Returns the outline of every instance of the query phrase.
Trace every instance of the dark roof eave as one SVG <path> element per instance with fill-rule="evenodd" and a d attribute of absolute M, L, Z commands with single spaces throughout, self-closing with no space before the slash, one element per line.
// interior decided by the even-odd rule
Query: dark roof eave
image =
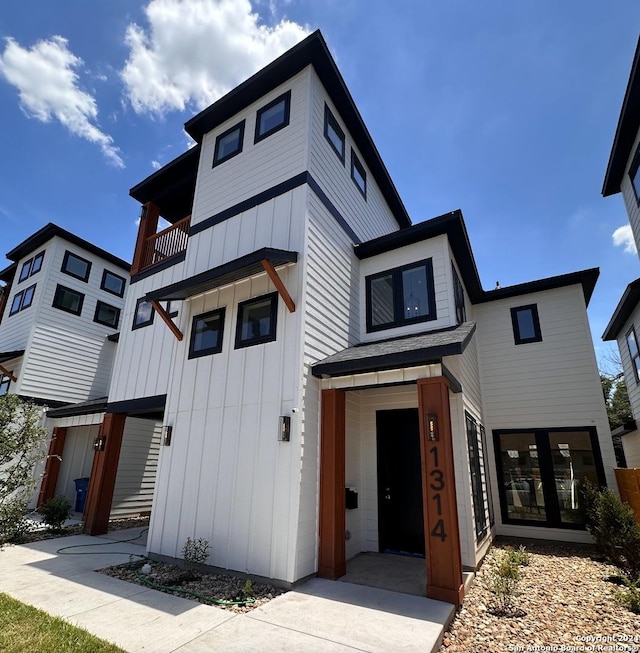
<path fill-rule="evenodd" d="M 628 284 L 602 336 L 603 341 L 608 341 L 615 340 L 620 332 L 640 301 L 640 278 Z"/>
<path fill-rule="evenodd" d="M 86 401 L 74 404 L 67 405 L 47 411 L 47 417 L 55 419 L 66 417 L 72 417 L 97 413 L 102 413 L 106 411 L 108 397 L 102 397 L 100 398 Z"/>
<path fill-rule="evenodd" d="M 24 355 L 25 350 L 13 350 L 15 351 L 0 352 L 0 364 L 12 360 L 16 359 Z"/>

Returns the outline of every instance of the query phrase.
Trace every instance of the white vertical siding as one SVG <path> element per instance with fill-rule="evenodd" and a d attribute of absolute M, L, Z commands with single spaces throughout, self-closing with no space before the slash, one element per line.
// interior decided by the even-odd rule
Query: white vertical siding
<path fill-rule="evenodd" d="M 636 246 L 640 256 L 640 208 L 628 172 L 631 165 L 640 140 L 640 130 L 637 135 L 633 146 L 630 152 L 630 156 L 626 166 L 624 174 L 621 181 L 621 190 Z"/>

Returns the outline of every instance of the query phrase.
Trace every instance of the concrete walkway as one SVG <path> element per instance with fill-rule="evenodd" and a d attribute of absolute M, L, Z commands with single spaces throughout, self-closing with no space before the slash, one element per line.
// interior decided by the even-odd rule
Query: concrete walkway
<path fill-rule="evenodd" d="M 453 606 L 434 600 L 349 583 L 314 579 L 246 614 L 237 614 L 160 592 L 97 573 L 96 569 L 129 561 L 129 554 L 144 553 L 144 549 L 135 544 L 81 535 L 16 546 L 7 546 L 0 551 L 0 590 L 21 601 L 61 617 L 131 652 L 180 653 L 229 652 L 336 652 L 365 651 L 386 653 L 398 651 L 428 653 L 438 648 L 445 626 L 453 616 Z M 88 544 L 92 546 L 68 550 L 67 554 L 55 553 L 59 548 Z"/>

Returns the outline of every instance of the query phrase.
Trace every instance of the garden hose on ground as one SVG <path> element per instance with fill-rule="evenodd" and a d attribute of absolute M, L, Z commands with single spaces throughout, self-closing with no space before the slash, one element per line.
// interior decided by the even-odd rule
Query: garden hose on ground
<path fill-rule="evenodd" d="M 155 583 L 150 580 L 136 570 L 133 571 L 134 576 L 145 585 L 151 588 L 173 593 L 187 595 L 216 605 L 231 606 L 240 606 L 253 603 L 257 600 L 251 597 L 241 601 L 229 601 L 215 598 L 171 586 L 167 586 Z M 74 549 L 118 544 L 137 541 L 149 528 L 144 528 L 137 537 L 124 540 L 112 541 L 93 544 L 84 544 L 67 546 L 56 550 L 56 554 L 65 555 L 111 555 L 115 554 L 128 555 L 131 563 L 134 557 L 153 562 L 148 556 L 141 554 L 118 551 L 70 551 Z"/>

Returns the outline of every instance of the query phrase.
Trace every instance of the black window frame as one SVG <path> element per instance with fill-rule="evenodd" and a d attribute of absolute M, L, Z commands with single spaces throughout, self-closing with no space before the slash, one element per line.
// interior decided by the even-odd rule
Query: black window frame
<path fill-rule="evenodd" d="M 489 483 L 484 463 L 486 452 L 481 450 L 482 446 L 481 435 L 476 419 L 467 411 L 465 411 L 465 422 L 469 460 L 469 467 L 476 538 L 477 544 L 487 535 L 489 528 L 487 517 L 487 508 L 485 504 L 485 489 Z M 487 489 L 487 504 L 489 495 Z"/>
<path fill-rule="evenodd" d="M 134 313 L 132 326 L 132 330 L 135 330 L 149 326 L 153 324 L 155 315 L 155 310 L 151 304 L 150 300 L 146 300 L 142 297 L 137 299 Z M 151 307 L 151 311 L 149 319 L 143 322 L 137 323 L 137 319 L 139 308 L 142 303 L 148 303 Z"/>
<path fill-rule="evenodd" d="M 366 201 L 367 199 L 367 178 L 366 171 L 362 163 L 352 147 L 351 148 L 351 178 L 359 191 Z M 363 181 L 364 187 L 361 187 L 354 173 L 356 171 L 359 173 Z"/>
<path fill-rule="evenodd" d="M 178 304 L 178 300 L 167 300 L 166 303 L 165 309 L 170 318 L 176 317 L 178 314 L 178 308 L 175 308 L 175 310 L 172 310 L 172 304 Z"/>
<path fill-rule="evenodd" d="M 96 303 L 96 307 L 93 320 L 96 323 L 112 328 L 116 329 L 118 328 L 121 312 L 120 308 L 99 300 Z M 116 312 L 116 316 L 115 325 L 107 321 L 99 319 L 99 315 L 101 307 L 106 307 L 112 309 Z"/>
<path fill-rule="evenodd" d="M 239 154 L 243 151 L 244 136 L 245 130 L 245 120 L 243 120 L 238 123 L 216 137 L 212 167 L 215 167 L 225 162 Z M 222 139 L 236 131 L 239 131 L 238 144 L 238 148 L 222 156 L 219 156 L 219 150 Z"/>
<path fill-rule="evenodd" d="M 456 319 L 456 324 L 463 324 L 466 320 L 466 311 L 464 287 L 452 261 L 452 271 L 454 291 L 454 300 Z"/>
<path fill-rule="evenodd" d="M 31 270 L 33 261 L 33 257 L 24 262 L 19 275 L 18 282 L 19 283 L 26 280 L 31 274 Z"/>
<path fill-rule="evenodd" d="M 35 295 L 36 285 L 38 284 L 33 284 L 22 291 L 23 295 L 20 307 L 20 311 L 28 308 L 33 305 L 33 300 Z M 27 304 L 26 301 L 27 295 L 31 290 L 31 296 Z"/>
<path fill-rule="evenodd" d="M 243 301 L 238 303 L 236 323 L 235 344 L 233 349 L 238 349 L 275 341 L 277 337 L 278 291 L 266 294 Z M 245 309 L 250 306 L 267 300 L 271 301 L 270 312 L 270 330 L 268 334 L 247 340 L 242 340 L 242 334 L 243 314 Z"/>
<path fill-rule="evenodd" d="M 631 165 L 629 169 L 629 176 L 632 188 L 633 189 L 637 204 L 640 205 L 640 143 L 637 148 Z"/>
<path fill-rule="evenodd" d="M 640 383 L 640 370 L 638 369 L 640 364 L 640 349 L 634 325 L 625 333 L 625 340 L 627 345 L 636 383 Z M 629 343 L 629 336 L 633 336 L 636 352 L 634 356 Z"/>
<path fill-rule="evenodd" d="M 510 308 L 513 331 L 515 345 L 529 344 L 536 342 L 540 342 L 544 339 L 542 337 L 537 304 L 531 304 Z M 522 311 L 531 311 L 534 330 L 534 336 L 529 338 L 521 338 L 518 320 L 518 312 Z"/>
<path fill-rule="evenodd" d="M 85 295 L 79 291 L 75 289 L 64 286 L 61 284 L 57 284 L 52 305 L 52 307 L 57 309 L 74 315 L 81 316 Z M 80 298 L 78 309 L 75 311 L 64 306 L 58 305 L 61 296 L 65 291 L 79 296 Z"/>
<path fill-rule="evenodd" d="M 92 262 L 66 249 L 64 256 L 63 261 L 61 268 L 61 272 L 79 280 L 84 282 L 88 282 L 90 275 L 92 264 Z M 87 266 L 86 273 L 84 276 L 77 274 L 74 272 L 66 269 L 68 262 L 71 257 L 72 257 L 86 264 Z"/>
<path fill-rule="evenodd" d="M 226 307 L 222 307 L 194 316 L 192 320 L 188 357 L 190 359 L 199 358 L 205 356 L 213 355 L 222 351 L 223 343 L 225 317 L 226 311 Z M 212 317 L 217 315 L 220 319 L 220 324 L 218 342 L 217 346 L 196 350 L 195 347 L 195 337 L 197 321 Z"/>
<path fill-rule="evenodd" d="M 288 90 L 261 108 L 256 113 L 256 118 L 254 140 L 254 145 L 289 125 L 290 121 L 291 90 Z M 260 131 L 260 124 L 262 115 L 267 111 L 284 101 L 284 108 L 283 121 L 262 133 Z"/>
<path fill-rule="evenodd" d="M 41 271 L 45 253 L 45 249 L 33 257 L 30 275 L 31 277 Z M 35 269 L 37 263 L 38 267 Z"/>
<path fill-rule="evenodd" d="M 559 501 L 555 482 L 555 473 L 553 467 L 552 451 L 549 439 L 549 433 L 580 433 L 589 432 L 591 449 L 593 456 L 598 486 L 606 487 L 606 477 L 596 427 L 592 426 L 576 426 L 573 427 L 523 428 L 493 430 L 494 448 L 502 520 L 503 524 L 530 526 L 541 528 L 558 528 L 570 530 L 586 530 L 584 523 L 562 522 L 560 515 Z M 545 520 L 520 519 L 509 517 L 507 499 L 504 481 L 504 470 L 501 457 L 501 435 L 521 434 L 534 434 L 538 456 L 538 461 L 545 504 L 542 508 L 546 518 Z"/>
<path fill-rule="evenodd" d="M 13 371 L 9 371 L 9 374 L 0 374 L 0 396 L 4 396 L 4 395 L 8 394 L 11 383 L 11 378 L 10 374 L 13 374 Z"/>
<path fill-rule="evenodd" d="M 107 269 L 104 269 L 100 285 L 100 289 L 111 294 L 121 298 L 123 297 L 125 292 L 126 286 L 126 278 L 120 276 L 114 273 Z M 107 287 L 106 286 L 106 281 L 108 275 L 115 278 L 122 282 L 122 289 L 119 293 Z"/>
<path fill-rule="evenodd" d="M 369 275 L 365 277 L 366 299 L 366 329 L 367 333 L 380 331 L 436 320 L 437 316 L 432 257 L 418 261 L 412 262 L 396 268 L 389 269 Z M 427 314 L 411 318 L 404 318 L 404 303 L 402 276 L 404 271 L 425 266 L 427 285 L 427 297 L 430 310 Z M 372 320 L 371 285 L 376 279 L 392 275 L 393 304 L 394 320 L 388 323 L 373 326 Z"/>
<path fill-rule="evenodd" d="M 21 305 L 24 294 L 24 289 L 14 295 L 10 308 L 8 316 L 11 316 L 18 313 L 20 310 Z"/>
<path fill-rule="evenodd" d="M 346 149 L 346 140 L 345 133 L 337 122 L 337 120 L 326 103 L 325 102 L 324 119 L 324 134 L 325 138 L 329 143 L 331 147 L 344 166 L 345 163 Z M 341 151 L 336 147 L 329 135 L 329 126 L 338 135 L 341 141 L 342 145 Z"/>

